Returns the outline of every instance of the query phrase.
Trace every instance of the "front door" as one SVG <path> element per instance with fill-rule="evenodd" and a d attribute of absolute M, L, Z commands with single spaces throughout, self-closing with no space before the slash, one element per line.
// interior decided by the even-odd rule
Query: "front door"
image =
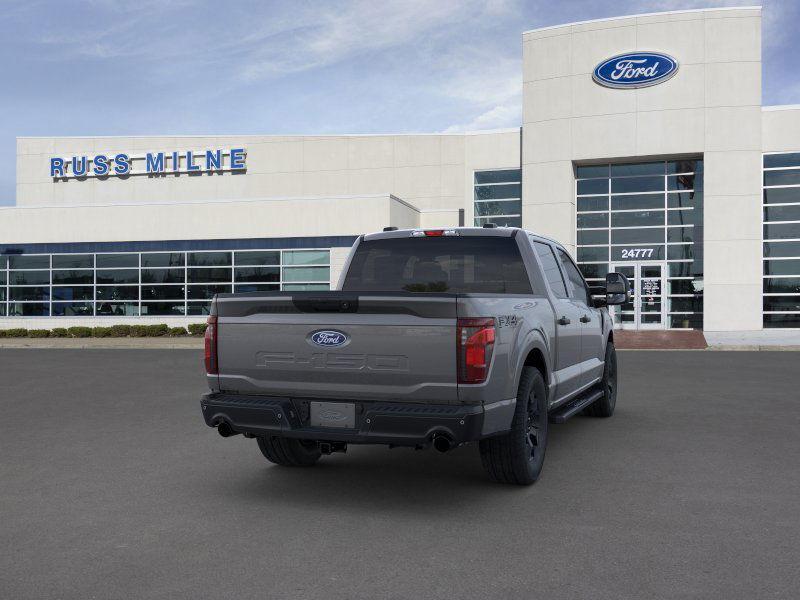
<path fill-rule="evenodd" d="M 611 264 L 611 271 L 618 272 L 629 278 L 631 286 L 631 301 L 624 305 L 612 307 L 613 311 L 615 327 L 623 329 L 643 330 L 652 329 L 666 329 L 665 302 L 663 296 L 665 287 L 666 263 L 662 262 L 626 262 Z"/>

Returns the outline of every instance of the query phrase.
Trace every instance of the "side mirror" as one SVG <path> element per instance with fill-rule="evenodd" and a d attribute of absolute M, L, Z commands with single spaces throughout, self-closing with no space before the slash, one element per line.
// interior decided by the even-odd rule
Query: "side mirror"
<path fill-rule="evenodd" d="M 606 286 L 605 290 L 606 296 L 606 305 L 623 305 L 631 300 L 629 279 L 620 273 L 613 272 L 606 275 Z"/>

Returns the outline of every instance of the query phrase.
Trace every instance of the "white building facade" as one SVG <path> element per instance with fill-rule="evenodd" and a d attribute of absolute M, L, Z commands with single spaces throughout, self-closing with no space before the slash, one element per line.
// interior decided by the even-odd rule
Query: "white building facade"
<path fill-rule="evenodd" d="M 129 322 L 202 322 L 214 292 L 320 290 L 334 286 L 355 236 L 387 227 L 426 228 L 492 223 L 522 227 L 558 239 L 573 252 L 590 284 L 599 284 L 610 269 L 626 273 L 633 280 L 634 301 L 615 313 L 618 326 L 633 329 L 691 328 L 722 331 L 800 328 L 800 107 L 763 107 L 761 103 L 761 9 L 743 8 L 658 13 L 551 27 L 523 33 L 523 122 L 519 129 L 461 134 L 402 135 L 19 138 L 17 144 L 17 206 L 0 209 L 0 327 L 46 327 Z"/>

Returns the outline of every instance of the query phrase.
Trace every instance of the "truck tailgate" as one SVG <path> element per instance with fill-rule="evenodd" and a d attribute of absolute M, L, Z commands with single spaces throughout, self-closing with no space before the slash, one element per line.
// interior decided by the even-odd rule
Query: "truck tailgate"
<path fill-rule="evenodd" d="M 221 295 L 217 297 L 219 384 L 222 391 L 305 398 L 380 400 L 438 403 L 457 403 L 456 364 L 456 342 L 457 300 L 453 294 L 412 294 L 406 295 L 362 294 L 333 292 L 282 293 L 253 295 Z"/>

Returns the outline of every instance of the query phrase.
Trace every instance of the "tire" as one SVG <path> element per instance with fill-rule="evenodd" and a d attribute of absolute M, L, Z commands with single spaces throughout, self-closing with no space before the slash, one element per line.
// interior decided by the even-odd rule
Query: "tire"
<path fill-rule="evenodd" d="M 604 394 L 602 397 L 594 402 L 585 409 L 585 414 L 592 417 L 607 418 L 613 415 L 615 409 L 618 387 L 617 376 L 617 362 L 616 351 L 613 342 L 609 341 L 606 348 L 603 378 L 601 383 Z"/>
<path fill-rule="evenodd" d="M 524 367 L 520 381 L 511 429 L 507 434 L 479 441 L 479 447 L 482 463 L 492 480 L 501 483 L 521 485 L 529 485 L 535 482 L 540 476 L 543 466 L 548 434 L 548 402 L 545 381 L 540 371 L 534 367 Z"/>
<path fill-rule="evenodd" d="M 258 447 L 266 459 L 277 465 L 295 467 L 309 467 L 315 465 L 321 455 L 318 444 L 314 441 L 285 438 L 274 436 L 258 436 L 257 441 Z"/>

